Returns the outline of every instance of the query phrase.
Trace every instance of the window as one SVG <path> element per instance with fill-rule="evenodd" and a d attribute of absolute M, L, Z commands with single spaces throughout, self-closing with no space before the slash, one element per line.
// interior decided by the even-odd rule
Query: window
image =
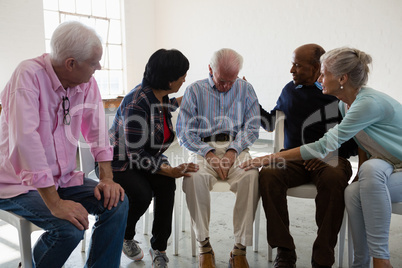
<path fill-rule="evenodd" d="M 44 16 L 46 49 L 50 53 L 50 41 L 53 31 L 60 23 L 70 20 L 77 20 L 95 29 L 102 39 L 103 51 L 103 56 L 101 61 L 102 69 L 95 72 L 95 77 L 97 81 L 103 98 L 115 97 L 124 94 L 123 77 L 123 56 L 122 33 L 121 6 L 121 0 L 43 0 L 44 8 Z"/>

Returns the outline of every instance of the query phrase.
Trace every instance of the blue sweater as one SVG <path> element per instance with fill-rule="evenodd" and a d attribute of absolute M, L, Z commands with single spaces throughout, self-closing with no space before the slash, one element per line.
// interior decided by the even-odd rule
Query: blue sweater
<path fill-rule="evenodd" d="M 342 118 L 338 108 L 338 99 L 330 95 L 324 95 L 321 90 L 317 85 L 303 86 L 296 86 L 291 80 L 283 89 L 277 101 L 275 108 L 269 113 L 261 107 L 261 125 L 268 131 L 273 131 L 275 124 L 275 114 L 277 109 L 285 113 L 284 132 L 284 148 L 287 149 L 295 148 L 318 140 L 331 128 L 340 122 Z M 339 155 L 345 158 L 357 154 L 357 145 L 352 139 L 339 150 Z"/>

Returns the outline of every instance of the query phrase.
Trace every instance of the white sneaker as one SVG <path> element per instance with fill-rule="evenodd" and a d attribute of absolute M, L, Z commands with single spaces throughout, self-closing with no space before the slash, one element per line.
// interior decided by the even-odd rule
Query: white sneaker
<path fill-rule="evenodd" d="M 161 252 L 157 250 L 153 250 L 151 247 L 149 251 L 150 253 L 150 255 L 153 261 L 152 263 L 152 267 L 157 268 L 168 268 L 167 262 L 168 264 L 169 260 L 166 254 L 167 253 L 161 253 Z"/>
<path fill-rule="evenodd" d="M 133 260 L 138 261 L 142 259 L 144 255 L 143 251 L 139 246 L 138 244 L 139 242 L 133 239 L 134 240 L 125 240 L 123 243 L 123 248 L 122 250 L 125 255 L 129 258 Z"/>

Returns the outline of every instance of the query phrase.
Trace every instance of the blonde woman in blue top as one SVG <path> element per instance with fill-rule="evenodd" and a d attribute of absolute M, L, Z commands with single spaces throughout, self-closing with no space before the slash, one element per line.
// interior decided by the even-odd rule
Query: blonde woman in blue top
<path fill-rule="evenodd" d="M 351 229 L 355 248 L 353 267 L 369 267 L 370 255 L 373 259 L 374 268 L 391 267 L 388 245 L 390 221 L 391 217 L 391 202 L 402 202 L 402 105 L 396 100 L 385 94 L 365 86 L 368 79 L 369 65 L 372 60 L 370 56 L 363 52 L 356 49 L 346 48 L 338 48 L 324 54 L 321 58 L 322 66 L 319 81 L 323 87 L 323 93 L 333 95 L 341 100 L 339 106 L 341 112 L 344 117 L 341 123 L 332 128 L 318 141 L 290 150 L 257 158 L 242 164 L 242 168 L 249 169 L 280 161 L 302 159 L 323 158 L 329 153 L 339 148 L 341 144 L 353 137 L 359 145 L 359 162 L 358 181 L 347 187 L 345 191 L 345 198 L 346 208 L 351 220 Z"/>

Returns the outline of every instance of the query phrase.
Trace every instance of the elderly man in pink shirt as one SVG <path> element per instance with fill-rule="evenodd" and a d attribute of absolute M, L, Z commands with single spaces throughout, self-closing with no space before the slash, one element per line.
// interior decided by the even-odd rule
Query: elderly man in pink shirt
<path fill-rule="evenodd" d="M 82 238 L 85 231 L 88 227 L 88 213 L 97 216 L 93 231 L 86 267 L 119 267 L 128 207 L 127 199 L 121 186 L 114 182 L 110 163 L 113 155 L 106 129 L 102 102 L 96 81 L 92 76 L 95 71 L 101 69 L 102 46 L 99 38 L 94 30 L 78 22 L 67 22 L 60 25 L 54 32 L 51 42 L 52 52 L 33 59 L 23 61 L 14 72 L 10 80 L 1 94 L 3 109 L 0 119 L 0 208 L 22 216 L 46 231 L 37 242 L 33 250 L 33 263 L 35 267 L 61 267 Z M 80 132 L 91 147 L 91 151 L 100 168 L 100 182 L 85 178 L 82 172 L 76 170 L 76 156 L 78 140 Z"/>

